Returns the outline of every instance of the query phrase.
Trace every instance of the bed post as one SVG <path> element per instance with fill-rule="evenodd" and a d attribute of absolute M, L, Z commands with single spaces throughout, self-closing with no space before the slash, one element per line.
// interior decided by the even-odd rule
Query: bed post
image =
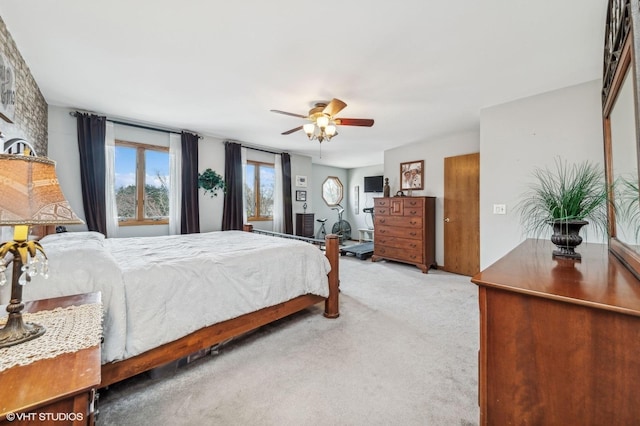
<path fill-rule="evenodd" d="M 253 232 L 253 225 L 251 224 L 243 224 L 243 229 L 241 229 L 245 232 Z"/>
<path fill-rule="evenodd" d="M 329 295 L 325 302 L 325 311 L 324 316 L 328 318 L 337 318 L 339 315 L 339 239 L 338 235 L 330 234 L 325 236 L 325 245 L 326 249 L 325 254 L 331 265 L 331 270 L 328 275 Z"/>

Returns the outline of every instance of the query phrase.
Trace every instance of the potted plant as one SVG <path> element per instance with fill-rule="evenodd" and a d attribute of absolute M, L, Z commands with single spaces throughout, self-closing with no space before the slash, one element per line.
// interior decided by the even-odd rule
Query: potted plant
<path fill-rule="evenodd" d="M 210 192 L 212 197 L 217 196 L 217 191 L 219 190 L 226 191 L 226 185 L 222 176 L 218 174 L 208 167 L 204 172 L 198 174 L 198 187 L 204 189 L 205 193 Z"/>
<path fill-rule="evenodd" d="M 598 232 L 606 236 L 608 228 L 607 220 L 608 194 L 603 171 L 597 166 L 587 161 L 569 166 L 566 162 L 556 158 L 555 169 L 544 168 L 536 168 L 533 173 L 534 180 L 518 206 L 521 220 L 527 234 L 532 234 L 538 237 L 551 225 L 553 230 L 551 241 L 559 248 L 552 253 L 556 256 L 580 259 L 581 255 L 573 250 L 583 241 L 578 232 L 584 225 L 591 223 Z"/>

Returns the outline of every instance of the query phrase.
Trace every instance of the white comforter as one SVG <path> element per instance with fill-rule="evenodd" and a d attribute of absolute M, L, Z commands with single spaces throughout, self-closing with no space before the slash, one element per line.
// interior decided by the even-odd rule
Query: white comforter
<path fill-rule="evenodd" d="M 327 274 L 331 267 L 323 253 L 315 247 L 303 242 L 236 231 L 227 231 L 173 236 L 105 239 L 101 234 L 90 232 L 57 234 L 45 237 L 41 242 L 49 259 L 50 279 L 36 278 L 24 288 L 23 300 L 29 300 L 101 290 L 105 309 L 103 363 L 124 359 L 177 339 L 200 328 L 283 302 L 304 294 L 328 295 Z"/>

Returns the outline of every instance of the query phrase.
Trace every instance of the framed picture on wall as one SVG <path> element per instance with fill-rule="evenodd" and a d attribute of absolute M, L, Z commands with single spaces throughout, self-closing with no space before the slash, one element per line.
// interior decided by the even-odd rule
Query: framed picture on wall
<path fill-rule="evenodd" d="M 296 201 L 306 201 L 306 191 L 304 190 L 296 190 Z"/>
<path fill-rule="evenodd" d="M 4 54 L 0 52 L 0 86 L 1 90 L 0 113 L 0 117 L 9 123 L 13 123 L 15 112 L 16 90 L 16 82 L 14 70 L 12 65 Z"/>
<path fill-rule="evenodd" d="M 305 176 L 300 175 L 296 175 L 295 179 L 295 183 L 297 187 L 307 187 L 307 177 Z"/>
<path fill-rule="evenodd" d="M 422 190 L 424 186 L 424 160 L 417 161 L 405 162 L 400 164 L 400 174 L 401 190 Z"/>

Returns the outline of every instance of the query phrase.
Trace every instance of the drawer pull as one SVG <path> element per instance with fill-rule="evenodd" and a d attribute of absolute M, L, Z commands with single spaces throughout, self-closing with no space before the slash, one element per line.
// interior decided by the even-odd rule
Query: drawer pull
<path fill-rule="evenodd" d="M 416 215 L 417 213 L 417 211 L 415 210 L 413 210 L 411 211 L 410 212 L 411 215 Z"/>
<path fill-rule="evenodd" d="M 380 219 L 380 223 L 384 223 L 387 221 L 384 219 Z"/>
<path fill-rule="evenodd" d="M 417 236 L 417 233 L 415 232 L 410 232 L 410 235 L 413 236 Z"/>

